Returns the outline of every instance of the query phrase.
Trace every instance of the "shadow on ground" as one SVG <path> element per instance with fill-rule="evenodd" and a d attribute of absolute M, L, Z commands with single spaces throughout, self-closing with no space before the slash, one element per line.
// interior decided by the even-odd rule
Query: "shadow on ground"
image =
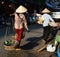
<path fill-rule="evenodd" d="M 23 46 L 20 47 L 25 50 L 30 50 L 39 45 L 37 42 L 42 39 L 42 35 L 41 37 L 35 37 L 29 38 L 26 40 L 30 42 L 28 43 Z"/>

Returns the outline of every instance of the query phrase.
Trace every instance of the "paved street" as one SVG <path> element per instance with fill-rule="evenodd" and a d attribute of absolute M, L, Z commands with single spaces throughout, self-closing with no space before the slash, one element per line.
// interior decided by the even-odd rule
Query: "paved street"
<path fill-rule="evenodd" d="M 0 57 L 48 57 L 52 54 L 53 56 L 51 57 L 56 57 L 56 55 L 54 53 L 50 53 L 45 50 L 41 51 L 43 52 L 38 52 L 38 51 L 41 46 L 42 42 L 41 41 L 43 33 L 41 32 L 43 32 L 42 25 L 34 24 L 30 25 L 29 24 L 30 32 L 29 33 L 25 31 L 26 35 L 25 33 L 25 37 L 26 38 L 22 39 L 21 44 L 21 50 L 17 51 L 16 50 L 8 51 L 4 49 L 4 47 L 3 43 L 5 40 L 12 39 L 12 37 L 11 36 L 15 34 L 15 31 L 10 28 L 9 30 L 8 28 L 8 33 L 6 35 L 6 28 L 4 28 L 0 29 Z M 48 55 L 47 56 L 47 54 L 48 54 Z"/>

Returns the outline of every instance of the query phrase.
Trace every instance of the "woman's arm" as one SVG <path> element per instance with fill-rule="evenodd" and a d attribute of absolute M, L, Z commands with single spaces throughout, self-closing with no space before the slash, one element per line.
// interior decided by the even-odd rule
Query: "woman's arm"
<path fill-rule="evenodd" d="M 25 17 L 25 15 L 23 19 L 24 21 L 24 25 L 27 31 L 30 30 L 28 28 L 27 21 Z"/>

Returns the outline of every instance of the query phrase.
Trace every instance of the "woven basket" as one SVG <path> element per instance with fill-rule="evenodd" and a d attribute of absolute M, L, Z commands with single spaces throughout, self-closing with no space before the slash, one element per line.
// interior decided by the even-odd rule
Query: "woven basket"
<path fill-rule="evenodd" d="M 4 45 L 4 49 L 7 50 L 15 50 L 14 46 L 10 45 L 12 46 L 8 46 Z"/>

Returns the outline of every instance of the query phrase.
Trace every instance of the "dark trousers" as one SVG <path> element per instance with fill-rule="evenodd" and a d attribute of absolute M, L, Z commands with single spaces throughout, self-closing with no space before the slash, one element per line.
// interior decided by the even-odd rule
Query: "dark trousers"
<path fill-rule="evenodd" d="M 43 37 L 46 42 L 47 42 L 48 39 L 53 29 L 52 27 L 48 26 L 44 27 L 43 28 Z"/>
<path fill-rule="evenodd" d="M 45 26 L 47 27 L 43 27 L 43 37 L 46 42 L 47 42 L 47 41 L 50 35 L 50 40 L 54 39 L 54 38 L 56 35 L 58 31 L 59 30 L 55 28 L 50 26 Z"/>
<path fill-rule="evenodd" d="M 52 38 L 56 37 L 57 31 L 58 33 L 59 28 L 55 27 L 54 27 L 52 31 Z"/>

